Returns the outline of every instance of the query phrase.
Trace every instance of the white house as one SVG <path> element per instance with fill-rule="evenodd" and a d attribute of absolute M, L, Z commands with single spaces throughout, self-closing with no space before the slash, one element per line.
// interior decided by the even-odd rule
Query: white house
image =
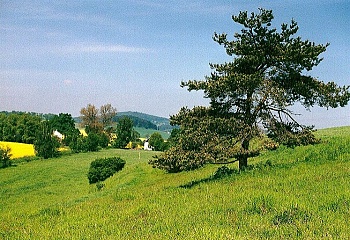
<path fill-rule="evenodd" d="M 53 136 L 54 136 L 61 140 L 63 139 L 63 135 L 59 132 L 56 130 L 54 131 L 53 132 Z"/>
<path fill-rule="evenodd" d="M 152 148 L 149 144 L 148 140 L 149 139 L 145 140 L 144 145 L 144 150 L 151 151 L 152 151 Z"/>

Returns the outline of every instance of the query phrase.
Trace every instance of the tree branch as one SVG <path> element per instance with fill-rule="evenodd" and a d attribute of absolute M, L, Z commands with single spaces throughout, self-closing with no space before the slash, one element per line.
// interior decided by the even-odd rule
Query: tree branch
<path fill-rule="evenodd" d="M 286 115 L 295 123 L 300 127 L 303 129 L 305 128 L 297 122 L 292 116 L 290 112 L 291 111 L 289 111 L 286 109 L 279 109 L 271 107 L 267 107 L 268 110 L 278 112 L 279 117 L 282 122 L 283 120 L 281 116 L 281 112 L 282 113 Z M 296 113 L 295 115 L 297 115 Z"/>

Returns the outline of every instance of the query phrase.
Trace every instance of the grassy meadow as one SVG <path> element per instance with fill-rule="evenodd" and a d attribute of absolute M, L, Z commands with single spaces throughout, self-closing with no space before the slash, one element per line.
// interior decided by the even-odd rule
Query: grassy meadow
<path fill-rule="evenodd" d="M 16 166 L 0 170 L 0 239 L 238 239 L 350 239 L 350 233 L 350 133 L 350 127 L 339 128 L 319 130 L 316 134 L 322 138 L 322 143 L 314 146 L 299 147 L 289 149 L 282 146 L 278 150 L 264 153 L 250 162 L 254 167 L 250 170 L 214 180 L 211 176 L 219 166 L 209 165 L 195 171 L 172 174 L 167 174 L 160 170 L 152 168 L 147 162 L 156 152 L 110 149 L 94 153 L 83 153 L 72 155 L 63 155 L 61 158 L 18 163 Z M 104 182 L 105 186 L 99 191 L 96 186 L 88 184 L 87 174 L 90 162 L 98 157 L 118 156 L 126 160 L 125 168 Z M 237 164 L 230 164 L 229 168 L 237 168 Z"/>
<path fill-rule="evenodd" d="M 163 138 L 164 139 L 168 139 L 170 135 L 170 132 L 160 131 L 155 130 L 153 129 L 149 129 L 138 127 L 134 127 L 135 130 L 140 133 L 141 137 L 144 138 L 149 137 L 155 132 L 156 132 L 160 133 Z"/>

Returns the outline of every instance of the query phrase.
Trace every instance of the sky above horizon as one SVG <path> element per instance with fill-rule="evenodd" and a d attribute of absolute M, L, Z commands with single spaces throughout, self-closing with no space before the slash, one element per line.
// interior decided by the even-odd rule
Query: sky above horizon
<path fill-rule="evenodd" d="M 69 1 L 51 1 L 35 0 L 14 1 L 2 0 L 0 6 L 0 111 L 24 111 L 46 113 L 68 113 L 78 117 L 80 109 L 90 103 L 98 107 L 109 102 L 120 111 L 136 111 L 164 117 L 176 114 L 182 106 L 190 107 L 208 104 L 208 100 L 203 98 L 203 92 L 190 92 L 180 87 L 180 82 L 194 79 L 200 80 L 211 73 L 209 63 L 221 63 L 231 60 L 222 47 L 212 40 L 213 32 L 226 32 L 231 40 L 234 33 L 240 31 L 241 27 L 232 21 L 231 16 L 236 15 L 241 11 L 257 12 L 259 7 L 273 10 L 275 18 L 273 24 L 279 29 L 280 23 L 290 23 L 292 18 L 298 22 L 299 28 L 297 35 L 320 44 L 331 43 L 326 52 L 322 54 L 324 61 L 309 74 L 325 82 L 333 81 L 340 85 L 349 85 L 350 79 L 350 4 L 348 0 L 319 1 L 309 0 L 287 0 L 283 1 L 267 0 L 257 1 L 235 0 L 167 0 Z M 316 126 L 316 128 L 350 125 L 350 107 L 327 110 L 315 107 L 308 112 L 297 106 L 293 110 L 303 115 L 297 116 L 303 124 Z"/>

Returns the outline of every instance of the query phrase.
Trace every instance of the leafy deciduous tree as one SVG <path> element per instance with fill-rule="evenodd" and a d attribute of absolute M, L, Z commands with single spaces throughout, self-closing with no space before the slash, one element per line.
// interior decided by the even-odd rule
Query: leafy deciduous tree
<path fill-rule="evenodd" d="M 80 112 L 81 114 L 81 120 L 82 120 L 81 124 L 85 129 L 88 135 L 91 132 L 98 134 L 101 141 L 101 147 L 108 145 L 108 144 L 112 137 L 112 132 L 114 131 L 114 127 L 112 125 L 114 118 L 116 115 L 116 110 L 111 104 L 107 104 L 103 105 L 98 110 L 93 104 L 88 104 L 86 108 L 82 108 Z M 106 145 L 106 135 L 109 138 Z"/>
<path fill-rule="evenodd" d="M 117 113 L 116 108 L 112 107 L 112 105 L 110 104 L 105 104 L 100 107 L 100 121 L 104 129 L 112 124 L 113 120 Z"/>
<path fill-rule="evenodd" d="M 73 129 L 75 129 L 75 122 L 71 115 L 72 114 L 64 113 L 59 113 L 59 115 L 54 115 L 49 121 L 53 129 L 56 129 L 61 133 L 65 135 L 71 131 Z"/>
<path fill-rule="evenodd" d="M 133 124 L 132 120 L 128 117 L 122 117 L 119 121 L 116 130 L 117 138 L 114 143 L 114 146 L 118 148 L 125 148 L 128 143 L 133 141 L 135 140 L 137 135 L 139 135 L 133 128 Z"/>
<path fill-rule="evenodd" d="M 155 152 L 156 151 L 164 151 L 166 146 L 165 145 L 164 140 L 160 133 L 159 132 L 156 132 L 152 133 L 152 134 L 149 139 L 149 144 L 153 147 L 154 147 Z"/>
<path fill-rule="evenodd" d="M 28 143 L 33 144 L 37 131 L 39 125 L 41 121 L 40 117 L 26 113 L 20 112 L 12 112 L 10 113 L 0 113 L 0 140 L 13 142 Z"/>
<path fill-rule="evenodd" d="M 94 152 L 99 150 L 98 149 L 100 141 L 100 135 L 96 133 L 92 132 L 90 132 L 87 137 L 84 137 L 85 143 L 85 150 L 90 152 Z"/>
<path fill-rule="evenodd" d="M 282 23 L 280 31 L 270 25 L 274 17 L 271 10 L 259 9 L 259 13 L 240 12 L 237 16 L 232 17 L 233 21 L 243 26 L 241 32 L 234 34 L 234 40 L 229 41 L 226 34 L 214 34 L 213 40 L 223 46 L 226 52 L 234 60 L 221 64 L 209 64 L 214 71 L 203 80 L 192 80 L 180 83 L 182 87 L 187 87 L 189 91 L 196 90 L 203 90 L 205 98 L 210 99 L 210 107 L 182 108 L 179 113 L 171 117 L 171 123 L 181 126 L 178 144 L 162 155 L 149 162 L 154 166 L 165 169 L 170 172 L 192 169 L 209 162 L 226 162 L 231 158 L 235 161 L 239 161 L 239 168 L 244 169 L 248 163 L 248 158 L 259 154 L 261 148 L 254 148 L 251 143 L 253 139 L 262 136 L 261 125 L 268 131 L 267 136 L 275 141 L 291 147 L 298 145 L 310 144 L 318 142 L 312 132 L 312 127 L 301 125 L 294 119 L 294 114 L 289 108 L 298 102 L 307 109 L 316 105 L 328 108 L 344 107 L 350 99 L 349 86 L 339 86 L 333 82 L 325 83 L 307 74 L 323 60 L 318 56 L 324 52 L 329 44 L 316 44 L 295 35 L 298 30 L 298 25 L 293 19 L 290 24 Z"/>
<path fill-rule="evenodd" d="M 47 121 L 43 121 L 40 125 L 39 130 L 37 134 L 36 140 L 34 141 L 34 145 L 35 151 L 37 156 L 43 157 L 44 159 L 51 158 L 57 156 L 58 152 L 59 143 L 57 138 L 52 135 L 53 132 L 50 123 Z"/>
<path fill-rule="evenodd" d="M 88 104 L 86 108 L 82 108 L 80 111 L 81 117 L 80 115 L 81 121 L 81 126 L 84 127 L 87 133 L 92 132 L 97 133 L 102 131 L 102 125 L 100 122 L 99 111 L 94 105 L 90 104 Z"/>
<path fill-rule="evenodd" d="M 58 115 L 54 115 L 49 121 L 51 125 L 54 130 L 57 130 L 64 135 L 64 144 L 69 145 L 72 140 L 75 136 L 79 135 L 79 131 L 75 127 L 75 122 L 71 115 L 72 114 L 65 113 L 61 113 Z"/>
<path fill-rule="evenodd" d="M 104 131 L 107 135 L 108 136 L 108 140 L 107 144 L 108 146 L 108 142 L 112 139 L 112 134 L 115 130 L 115 127 L 112 125 L 114 121 L 115 117 L 117 113 L 116 108 L 112 107 L 112 105 L 110 104 L 105 104 L 100 107 L 100 121 L 102 125 Z M 101 135 L 101 139 L 105 139 L 106 134 L 102 134 L 104 135 Z"/>

